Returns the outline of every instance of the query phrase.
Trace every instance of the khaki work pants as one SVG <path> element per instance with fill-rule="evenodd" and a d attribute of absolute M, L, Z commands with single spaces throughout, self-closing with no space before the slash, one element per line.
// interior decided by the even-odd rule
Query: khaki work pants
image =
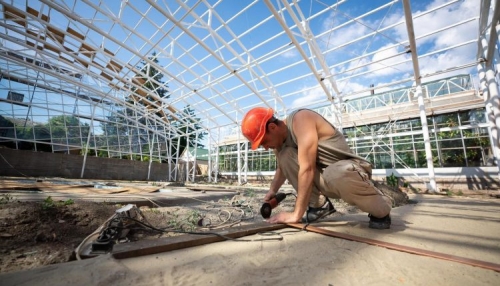
<path fill-rule="evenodd" d="M 341 199 L 350 204 L 356 206 L 363 211 L 380 218 L 389 214 L 392 206 L 391 199 L 383 195 L 381 191 L 376 188 L 371 180 L 371 165 L 367 162 L 356 159 L 340 160 L 321 171 L 318 167 L 315 173 L 312 192 L 309 205 L 316 208 L 320 203 L 322 194 L 330 198 L 337 199 Z M 291 185 L 297 190 L 298 182 L 298 174 L 299 170 L 297 149 L 290 147 L 285 147 L 279 152 L 278 157 L 279 167 Z"/>

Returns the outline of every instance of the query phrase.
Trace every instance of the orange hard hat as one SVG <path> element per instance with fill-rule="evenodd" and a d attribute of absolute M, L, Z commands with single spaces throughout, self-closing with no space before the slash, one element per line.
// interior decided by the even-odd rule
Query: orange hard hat
<path fill-rule="evenodd" d="M 266 130 L 266 124 L 269 119 L 273 117 L 274 113 L 274 110 L 270 108 L 260 107 L 256 107 L 247 112 L 242 121 L 241 127 L 243 135 L 250 141 L 251 145 L 251 149 L 254 150 L 258 148 L 265 134 Z"/>

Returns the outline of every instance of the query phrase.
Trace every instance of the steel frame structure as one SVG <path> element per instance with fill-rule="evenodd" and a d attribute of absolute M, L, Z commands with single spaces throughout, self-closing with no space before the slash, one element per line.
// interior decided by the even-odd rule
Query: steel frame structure
<path fill-rule="evenodd" d="M 153 161 L 164 161 L 172 166 L 166 180 L 177 180 L 180 138 L 187 138 L 194 146 L 204 132 L 208 135 L 204 143 L 214 155 L 222 142 L 221 130 L 235 130 L 246 111 L 255 106 L 267 106 L 275 109 L 278 116 L 284 116 L 295 108 L 331 105 L 330 114 L 341 129 L 343 125 L 341 110 L 347 101 L 369 94 L 375 88 L 382 90 L 413 82 L 423 125 L 431 189 L 436 190 L 421 83 L 443 75 L 477 72 L 490 124 L 491 141 L 497 163 L 499 155 L 500 114 L 498 84 L 495 77 L 500 9 L 495 1 L 482 0 L 477 16 L 457 16 L 441 26 L 418 30 L 427 17 L 457 9 L 468 0 L 451 0 L 439 5 L 430 4 L 423 6 L 418 1 L 394 0 L 365 8 L 361 0 L 340 0 L 330 5 L 318 0 L 257 0 L 253 1 L 207 0 L 147 0 L 143 1 L 77 0 L 0 1 L 2 12 L 0 19 L 0 115 L 15 118 L 17 105 L 27 107 L 26 118 L 36 116 L 41 109 L 47 110 L 46 122 L 56 114 L 75 115 L 86 122 L 90 131 L 80 138 L 79 147 L 112 150 L 110 144 L 98 148 L 96 133 L 111 118 L 122 118 L 111 123 L 128 130 L 128 143 L 118 137 L 117 156 L 134 155 Z M 472 46 L 476 46 L 477 53 L 443 69 L 427 65 L 424 72 L 421 63 Z M 478 34 L 465 36 L 461 41 L 428 48 L 430 38 L 473 25 Z M 7 99 L 7 93 L 24 85 L 24 93 L 44 92 L 47 102 L 17 102 Z M 239 184 L 246 182 L 248 144 L 238 144 L 238 152 L 243 155 L 237 166 Z M 75 107 L 70 113 L 64 106 L 53 108 L 49 97 L 57 93 Z M 212 156 L 209 179 L 216 181 L 218 156 Z M 399 71 L 391 78 L 374 78 L 372 74 L 383 73 L 388 70 Z M 194 173 L 186 168 L 185 180 L 194 180 Z M 346 33 L 358 33 L 341 41 Z M 304 96 L 316 94 L 306 101 L 301 101 Z M 199 129 L 192 130 L 193 122 L 198 123 Z M 145 74 L 143 70 L 157 72 L 153 75 Z M 27 141 L 39 142 L 35 135 Z M 187 107 L 191 108 L 192 113 L 182 112 Z M 163 90 L 168 90 L 168 97 L 162 96 Z M 110 136 L 105 129 L 101 137 Z M 165 81 L 158 79 L 158 75 L 164 76 Z M 146 88 L 147 82 L 155 88 Z"/>

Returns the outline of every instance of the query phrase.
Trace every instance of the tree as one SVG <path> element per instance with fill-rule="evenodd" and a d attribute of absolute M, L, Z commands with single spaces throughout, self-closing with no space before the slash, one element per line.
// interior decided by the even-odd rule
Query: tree
<path fill-rule="evenodd" d="M 125 106 L 108 116 L 107 121 L 100 124 L 105 133 L 98 141 L 100 146 L 107 146 L 112 151 L 123 153 L 131 151 L 135 153 L 143 153 L 149 151 L 149 141 L 152 135 L 147 129 L 138 127 L 135 121 L 144 126 L 151 126 L 150 122 L 141 114 L 136 112 L 134 109 Z M 132 79 L 133 83 L 140 86 L 140 88 L 133 86 L 131 94 L 127 97 L 126 102 L 136 106 L 136 110 L 142 108 L 145 114 L 150 109 L 158 109 L 153 114 L 160 118 L 164 116 L 164 111 L 158 108 L 162 105 L 160 99 L 169 98 L 167 86 L 163 80 L 164 75 L 159 70 L 152 66 L 144 59 L 137 68 L 141 70 Z M 156 52 L 147 58 L 156 64 L 159 63 Z M 136 158 L 140 159 L 140 155 Z"/>
<path fill-rule="evenodd" d="M 138 110 L 143 109 L 144 113 L 148 113 L 148 110 L 153 110 L 150 114 L 157 118 L 157 120 L 150 120 L 138 113 L 133 109 L 128 107 L 124 107 L 108 117 L 108 122 L 101 123 L 101 127 L 105 131 L 107 143 L 103 141 L 103 144 L 108 144 L 111 148 L 117 150 L 120 145 L 122 153 L 130 150 L 134 153 L 141 153 L 148 157 L 150 148 L 156 148 L 150 145 L 150 141 L 153 136 L 152 132 L 140 127 L 136 128 L 135 120 L 141 125 L 148 126 L 152 129 L 156 129 L 157 122 L 163 122 L 163 124 L 170 124 L 173 130 L 177 130 L 177 134 L 170 134 L 171 143 L 162 140 L 160 137 L 155 137 L 155 144 L 160 144 L 168 150 L 170 146 L 167 144 L 172 144 L 172 153 L 178 151 L 180 155 L 186 147 L 198 147 L 202 148 L 205 146 L 201 143 L 207 132 L 198 132 L 198 138 L 195 133 L 202 128 L 200 124 L 200 118 L 195 117 L 195 111 L 188 104 L 180 114 L 175 114 L 176 119 L 164 112 L 162 100 L 170 97 L 167 85 L 164 80 L 164 75 L 156 68 L 149 63 L 150 61 L 156 64 L 160 63 L 155 51 L 147 60 L 143 60 L 137 68 L 141 70 L 133 77 L 132 82 L 141 88 L 134 86 L 131 93 L 126 100 L 129 104 L 135 105 Z M 180 143 L 177 147 L 178 140 L 180 135 Z M 126 146 L 130 148 L 124 148 Z"/>
<path fill-rule="evenodd" d="M 201 143 L 207 133 L 205 132 L 200 132 L 201 128 L 200 123 L 201 119 L 195 116 L 195 111 L 187 104 L 180 115 L 179 120 L 173 122 L 172 126 L 173 125 L 180 134 L 179 150 L 175 145 L 177 143 L 175 139 L 172 142 L 174 149 L 179 151 L 179 154 L 183 154 L 182 153 L 186 147 L 193 147 L 202 148 L 205 146 Z M 198 130 L 198 135 L 196 138 L 196 133 Z"/>
<path fill-rule="evenodd" d="M 59 144 L 65 146 L 76 146 L 82 148 L 86 145 L 86 141 L 90 131 L 90 127 L 88 123 L 82 123 L 77 117 L 70 115 L 61 115 L 50 118 L 47 125 L 44 127 L 51 132 L 52 143 Z"/>
<path fill-rule="evenodd" d="M 134 101 L 148 108 L 157 109 L 162 105 L 161 99 L 168 99 L 170 96 L 168 92 L 168 85 L 163 80 L 164 75 L 160 71 L 144 59 L 138 67 L 140 69 L 140 73 L 136 74 L 133 80 L 135 84 L 141 85 L 142 88 L 133 87 L 132 89 L 133 93 L 128 97 L 128 102 L 133 104 Z M 147 58 L 155 64 L 159 63 L 156 52 L 153 52 L 151 56 Z M 165 114 L 162 109 L 154 113 L 160 118 L 166 115 Z M 146 99 L 151 102 L 142 101 Z"/>
<path fill-rule="evenodd" d="M 82 146 L 82 140 L 86 139 L 89 133 L 89 124 L 85 123 L 82 124 L 78 118 L 74 116 L 65 115 L 61 115 L 50 118 L 46 128 L 50 128 L 53 141 L 57 140 L 60 143 L 73 145 Z"/>

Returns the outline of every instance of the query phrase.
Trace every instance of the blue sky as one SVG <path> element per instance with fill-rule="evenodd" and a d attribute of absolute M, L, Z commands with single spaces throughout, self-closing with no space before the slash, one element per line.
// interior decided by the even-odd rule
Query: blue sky
<path fill-rule="evenodd" d="M 98 6 L 99 1 L 54 1 L 55 5 L 68 9 L 78 21 L 70 21 L 55 9 L 50 9 L 42 2 L 29 0 L 28 6 L 50 15 L 50 24 L 63 30 L 69 27 L 84 35 L 86 44 L 97 49 L 104 48 L 114 54 L 114 59 L 122 65 L 138 66 L 142 56 L 149 56 L 154 51 L 158 53 L 159 63 L 166 73 L 165 77 L 172 95 L 166 102 L 180 109 L 188 104 L 192 105 L 209 126 L 221 125 L 239 120 L 250 107 L 266 104 L 283 112 L 317 103 L 328 103 L 324 92 L 290 39 L 263 1 L 207 1 L 216 13 L 210 14 L 202 1 L 193 9 L 200 19 L 186 13 L 187 9 L 175 1 L 157 1 L 151 5 L 145 1 L 130 1 L 125 5 L 120 1 L 109 0 Z M 404 20 L 402 1 L 367 1 L 363 0 L 335 1 L 299 1 L 300 11 L 292 8 L 297 17 L 311 18 L 307 24 L 316 39 L 317 47 L 324 58 L 342 96 L 365 89 L 371 84 L 379 86 L 411 77 L 413 70 L 409 54 L 405 54 L 407 39 L 406 25 L 397 23 Z M 477 0 L 447 1 L 413 0 L 411 4 L 414 15 L 449 2 L 454 2 L 439 10 L 415 19 L 414 26 L 420 55 L 477 39 L 477 20 L 479 9 Z M 473 62 L 476 55 L 477 44 L 469 43 L 458 48 L 427 56 L 419 60 L 422 75 Z M 311 51 L 289 13 L 285 12 L 281 16 L 307 55 L 311 56 Z M 93 60 L 104 67 L 112 57 L 101 51 Z M 118 80 L 133 77 L 135 73 L 126 68 L 112 76 Z M 69 37 L 65 45 L 76 51 L 80 49 L 81 43 Z M 427 34 L 461 21 L 467 21 L 457 27 L 433 34 Z M 275 10 L 284 9 L 282 1 L 270 1 Z M 77 61 L 68 69 L 85 70 Z M 313 59 L 312 64 L 316 70 L 322 70 L 318 60 Z M 454 73 L 475 73 L 475 67 Z M 25 2 L 14 1 L 16 7 L 24 9 Z M 358 18 L 379 7 L 378 11 L 369 16 Z M 192 7 L 199 1 L 186 1 L 188 8 Z M 99 68 L 91 67 L 90 72 L 100 74 Z M 399 84 L 378 91 L 401 87 Z M 91 79 L 85 84 L 97 86 Z M 177 23 L 167 20 L 170 14 Z M 424 81 L 435 80 L 437 77 L 428 77 Z M 350 42 L 364 36 L 362 41 Z M 79 54 L 80 58 L 85 60 L 87 56 Z M 439 77 L 454 75 L 450 72 Z M 90 30 L 85 23 L 92 23 Z M 33 51 L 21 51 L 28 55 Z M 212 31 L 202 26 L 209 25 Z M 326 8 L 336 3 L 340 5 Z M 106 87 L 100 87 L 107 93 Z"/>

